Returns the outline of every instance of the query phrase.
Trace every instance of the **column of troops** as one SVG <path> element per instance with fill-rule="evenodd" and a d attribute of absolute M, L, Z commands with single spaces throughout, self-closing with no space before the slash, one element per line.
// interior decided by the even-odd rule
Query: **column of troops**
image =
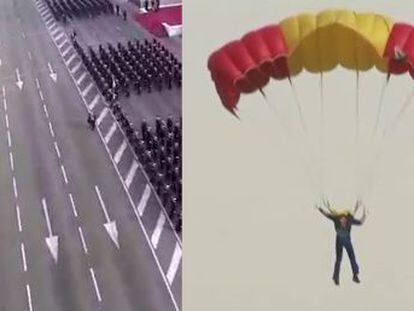
<path fill-rule="evenodd" d="M 125 45 L 119 43 L 115 46 L 109 43 L 107 49 L 100 45 L 97 51 L 89 47 L 86 53 L 75 39 L 74 46 L 88 71 L 91 75 L 100 91 L 108 102 L 113 102 L 119 99 L 120 95 L 129 97 L 132 90 L 138 95 L 144 91 L 151 93 L 153 90 L 158 91 L 175 87 L 180 88 L 182 81 L 181 68 L 181 64 L 174 55 L 170 52 L 155 39 L 151 42 L 146 39 L 143 43 L 138 40 L 134 42 L 130 41 Z"/>
<path fill-rule="evenodd" d="M 45 0 L 54 18 L 58 21 L 64 23 L 71 19 L 77 18 L 81 18 L 94 17 L 100 15 L 110 14 L 114 14 L 114 5 L 108 0 Z"/>

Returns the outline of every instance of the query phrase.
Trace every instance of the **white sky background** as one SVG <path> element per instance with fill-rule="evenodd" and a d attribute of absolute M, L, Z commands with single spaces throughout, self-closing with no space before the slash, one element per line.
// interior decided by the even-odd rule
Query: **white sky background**
<path fill-rule="evenodd" d="M 414 100 L 408 108 L 399 125 L 382 146 L 384 151 L 376 166 L 374 183 L 370 183 L 369 164 L 362 165 L 364 178 L 356 178 L 356 159 L 371 161 L 374 150 L 370 134 L 374 126 L 384 75 L 374 71 L 360 74 L 360 148 L 355 145 L 355 118 L 356 74 L 340 68 L 324 75 L 325 115 L 324 190 L 332 202 L 342 208 L 354 204 L 357 193 L 362 191 L 370 212 L 365 226 L 353 228 L 353 241 L 361 271 L 361 285 L 354 285 L 346 252 L 342 263 L 341 286 L 336 288 L 331 281 L 334 259 L 334 231 L 332 223 L 312 209 L 319 198 L 318 159 L 305 164 L 313 152 L 317 157 L 319 136 L 320 76 L 305 73 L 294 79 L 312 142 L 313 149 L 297 144 L 287 133 L 278 118 L 282 118 L 294 136 L 300 135 L 300 124 L 289 82 L 271 81 L 265 89 L 267 101 L 258 93 L 240 97 L 240 122 L 222 107 L 206 66 L 209 54 L 224 43 L 238 38 L 249 31 L 304 11 L 315 12 L 330 8 L 345 8 L 386 14 L 396 21 L 414 21 L 414 4 L 410 1 L 259 1 L 231 0 L 223 1 L 189 0 L 184 4 L 185 24 L 184 55 L 184 139 L 185 223 L 184 310 L 286 310 L 354 310 L 410 310 L 414 304 L 414 252 L 412 227 L 414 212 Z M 393 119 L 414 85 L 410 76 L 400 76 L 391 80 L 386 92 L 382 126 Z M 305 173 L 306 166 L 314 170 L 311 175 Z M 277 104 L 276 115 L 269 107 Z M 199 300 L 202 293 L 209 304 Z"/>

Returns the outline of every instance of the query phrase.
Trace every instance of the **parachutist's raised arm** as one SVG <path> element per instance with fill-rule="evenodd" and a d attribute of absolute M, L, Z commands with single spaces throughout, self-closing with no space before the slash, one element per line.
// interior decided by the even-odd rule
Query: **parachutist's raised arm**
<path fill-rule="evenodd" d="M 363 214 L 361 218 L 359 219 L 353 218 L 353 224 L 360 225 L 361 225 L 365 222 L 366 218 L 366 209 L 364 206 L 363 210 Z"/>
<path fill-rule="evenodd" d="M 358 198 L 355 204 L 354 210 L 353 212 L 354 216 L 357 212 L 359 208 L 362 204 L 362 202 L 361 198 Z"/>
<path fill-rule="evenodd" d="M 329 209 L 330 212 L 328 212 L 322 209 L 323 208 L 317 205 L 315 205 L 315 208 L 323 215 L 329 219 L 333 220 L 331 219 L 333 219 L 332 211 Z"/>

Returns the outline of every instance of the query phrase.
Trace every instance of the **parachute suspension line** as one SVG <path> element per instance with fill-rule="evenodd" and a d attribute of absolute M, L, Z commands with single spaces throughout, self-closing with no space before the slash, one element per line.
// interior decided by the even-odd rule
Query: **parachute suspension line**
<path fill-rule="evenodd" d="M 356 104 L 355 108 L 356 114 L 356 121 L 355 119 L 356 125 L 356 133 L 355 140 L 356 138 L 356 143 L 358 143 L 359 133 L 359 129 L 360 123 L 359 118 L 360 120 L 360 95 L 359 97 L 360 91 L 360 73 L 358 69 L 356 72 Z"/>
<path fill-rule="evenodd" d="M 385 128 L 383 134 L 383 138 L 385 138 L 388 132 L 395 130 L 399 122 L 402 118 L 406 110 L 412 101 L 414 96 L 414 88 L 413 86 L 410 92 L 405 99 L 402 107 L 399 112 L 397 116 L 389 126 Z"/>
<path fill-rule="evenodd" d="M 303 131 L 307 134 L 307 129 L 303 114 L 302 110 L 302 106 L 300 102 L 298 94 L 294 84 L 290 76 L 288 76 L 288 79 L 293 92 L 294 97 L 296 106 L 297 107 Z"/>
<path fill-rule="evenodd" d="M 385 92 L 390 80 L 391 76 L 389 72 L 388 72 L 386 76 L 386 79 L 383 84 L 381 91 L 379 103 L 377 113 L 376 122 L 372 133 L 373 137 L 377 133 L 381 117 L 383 111 L 384 105 Z"/>
<path fill-rule="evenodd" d="M 276 104 L 273 103 L 273 101 L 269 100 L 265 96 L 264 99 L 268 104 L 275 117 L 279 121 L 288 137 L 292 140 L 293 144 L 301 151 L 295 153 L 304 164 L 304 170 L 308 178 L 311 187 L 315 192 L 319 192 L 321 190 L 316 188 L 313 176 L 310 165 L 307 161 L 307 157 L 304 155 L 309 155 L 309 152 L 306 151 L 305 145 L 302 141 L 301 143 L 298 138 L 294 136 L 289 127 L 286 123 L 284 118 L 279 114 Z"/>
<path fill-rule="evenodd" d="M 319 161 L 320 169 L 319 167 L 320 173 L 320 180 L 321 194 L 323 198 L 325 196 L 324 185 L 324 148 L 324 140 L 325 118 L 325 110 L 324 103 L 325 105 L 324 96 L 324 87 L 323 72 L 321 72 L 320 75 L 320 127 L 319 140 L 320 140 L 319 144 L 320 152 Z"/>

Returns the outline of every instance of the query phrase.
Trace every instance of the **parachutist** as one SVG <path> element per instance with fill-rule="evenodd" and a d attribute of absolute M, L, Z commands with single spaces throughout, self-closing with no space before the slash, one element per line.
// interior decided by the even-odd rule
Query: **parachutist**
<path fill-rule="evenodd" d="M 363 216 L 359 219 L 354 218 L 354 216 L 363 202 L 358 198 L 353 212 L 346 210 L 341 212 L 337 212 L 331 208 L 329 201 L 324 200 L 323 203 L 328 211 L 326 211 L 319 206 L 315 206 L 323 215 L 334 222 L 336 234 L 336 258 L 333 276 L 333 280 L 336 285 L 339 285 L 339 278 L 341 261 L 342 261 L 343 248 L 345 248 L 351 263 L 351 266 L 353 274 L 353 282 L 359 283 L 360 281 L 358 276 L 359 272 L 359 267 L 357 263 L 350 235 L 352 225 L 361 225 L 364 223 L 366 216 L 366 211 L 364 207 Z"/>

